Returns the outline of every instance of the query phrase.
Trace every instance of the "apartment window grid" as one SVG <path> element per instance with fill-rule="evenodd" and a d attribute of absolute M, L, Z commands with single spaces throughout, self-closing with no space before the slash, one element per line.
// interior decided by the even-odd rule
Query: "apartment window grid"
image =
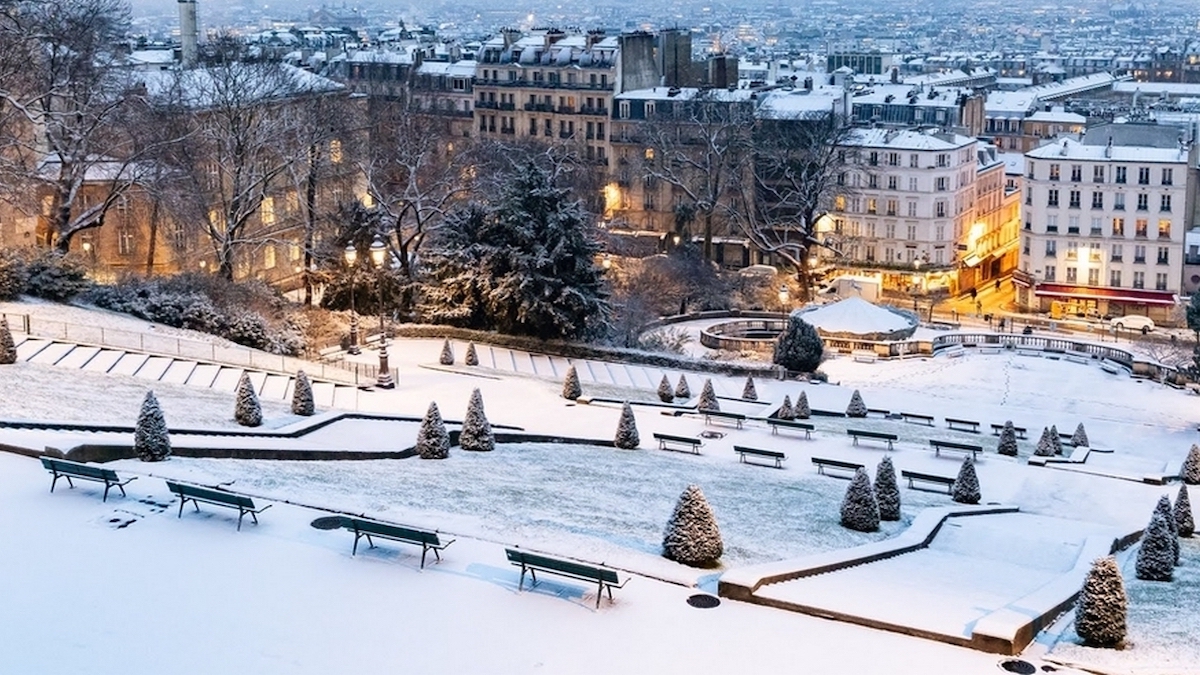
<path fill-rule="evenodd" d="M 1119 192 L 1114 194 L 1114 198 L 1113 209 L 1116 210 L 1121 211 L 1125 210 L 1125 193 Z"/>
<path fill-rule="evenodd" d="M 888 199 L 886 203 L 886 215 L 891 216 L 898 216 L 898 200 L 892 199 Z"/>
<path fill-rule="evenodd" d="M 1111 244 L 1111 262 L 1123 262 L 1123 244 Z"/>
<path fill-rule="evenodd" d="M 1046 231 L 1049 233 L 1058 233 L 1058 218 L 1057 214 L 1047 214 L 1047 222 Z"/>
<path fill-rule="evenodd" d="M 909 168 L 919 168 L 919 154 L 909 154 Z M 914 178 L 909 180 L 915 180 Z"/>
<path fill-rule="evenodd" d="M 1155 278 L 1155 290 L 1162 291 L 1167 291 L 1167 285 L 1168 275 L 1165 273 L 1156 273 Z"/>
<path fill-rule="evenodd" d="M 1138 185 L 1150 185 L 1150 167 L 1139 167 L 1138 172 Z"/>
<path fill-rule="evenodd" d="M 1065 268 L 1066 276 L 1065 282 L 1069 283 L 1077 283 L 1077 268 L 1073 266 L 1069 266 Z"/>
<path fill-rule="evenodd" d="M 1093 191 L 1091 197 L 1091 209 L 1104 209 L 1104 193 L 1097 191 Z"/>
<path fill-rule="evenodd" d="M 1060 180 L 1060 165 L 1055 163 L 1051 163 L 1049 167 L 1049 180 L 1054 181 Z"/>
<path fill-rule="evenodd" d="M 1169 265 L 1169 247 L 1158 247 L 1157 249 L 1156 264 L 1161 265 Z"/>
<path fill-rule="evenodd" d="M 1173 168 L 1163 168 L 1161 178 L 1161 184 L 1165 186 L 1173 185 Z"/>
<path fill-rule="evenodd" d="M 1093 168 L 1093 183 L 1105 183 L 1105 173 L 1104 166 L 1099 165 L 1095 165 Z"/>
<path fill-rule="evenodd" d="M 885 239 L 895 239 L 896 237 L 895 233 L 896 227 L 895 223 L 885 223 Z"/>
<path fill-rule="evenodd" d="M 1043 277 L 1044 281 L 1051 282 L 1056 281 L 1056 267 L 1053 265 L 1047 265 L 1044 269 L 1044 273 Z"/>
<path fill-rule="evenodd" d="M 1047 206 L 1052 207 L 1059 207 L 1059 189 L 1049 189 L 1047 195 Z"/>
<path fill-rule="evenodd" d="M 1056 257 L 1056 240 L 1052 239 L 1045 240 L 1045 257 L 1052 258 Z"/>
<path fill-rule="evenodd" d="M 1112 218 L 1112 232 L 1111 236 L 1116 237 L 1125 237 L 1125 232 L 1124 228 L 1125 222 L 1125 218 Z"/>
<path fill-rule="evenodd" d="M 1121 270 L 1115 269 L 1110 270 L 1109 285 L 1111 287 L 1117 288 L 1121 287 Z"/>
<path fill-rule="evenodd" d="M 1088 261 L 1096 263 L 1102 262 L 1102 257 L 1101 244 L 1097 242 L 1093 242 L 1088 244 Z"/>
<path fill-rule="evenodd" d="M 935 217 L 940 218 L 946 217 L 947 211 L 947 203 L 944 201 L 939 201 L 935 203 Z"/>
<path fill-rule="evenodd" d="M 1080 208 L 1081 200 L 1081 191 L 1077 190 L 1069 190 L 1069 208 L 1076 209 Z"/>
<path fill-rule="evenodd" d="M 1092 236 L 1102 236 L 1102 227 L 1103 219 L 1100 217 L 1091 217 L 1090 234 Z"/>
<path fill-rule="evenodd" d="M 916 201 L 908 201 L 907 204 L 907 217 L 917 217 L 918 205 Z"/>
<path fill-rule="evenodd" d="M 1072 261 L 1078 260 L 1078 242 L 1074 240 L 1067 241 L 1067 247 L 1065 255 L 1065 260 Z"/>
<path fill-rule="evenodd" d="M 915 224 L 908 224 L 906 229 L 907 239 L 911 241 L 916 239 L 917 227 Z"/>
<path fill-rule="evenodd" d="M 1119 184 L 1123 184 L 1127 183 L 1127 167 L 1119 166 L 1115 168 L 1115 177 L 1114 182 Z"/>
<path fill-rule="evenodd" d="M 918 192 L 918 179 L 915 177 L 909 177 L 908 182 L 908 191 L 913 192 Z"/>
<path fill-rule="evenodd" d="M 1160 212 L 1170 212 L 1172 205 L 1172 196 L 1168 194 L 1165 194 L 1160 196 Z"/>
<path fill-rule="evenodd" d="M 1137 289 L 1144 289 L 1145 272 L 1133 271 L 1133 277 L 1132 288 Z"/>
<path fill-rule="evenodd" d="M 1169 240 L 1171 237 L 1171 221 L 1166 219 L 1162 219 L 1158 221 L 1158 238 Z"/>
<path fill-rule="evenodd" d="M 1144 264 L 1146 261 L 1146 247 L 1143 245 L 1135 245 L 1134 250 L 1134 264 Z"/>
<path fill-rule="evenodd" d="M 1082 179 L 1082 169 L 1081 165 L 1071 165 L 1071 182 L 1080 182 Z"/>
<path fill-rule="evenodd" d="M 1137 219 L 1135 223 L 1135 238 L 1146 238 L 1148 235 L 1148 219 Z"/>

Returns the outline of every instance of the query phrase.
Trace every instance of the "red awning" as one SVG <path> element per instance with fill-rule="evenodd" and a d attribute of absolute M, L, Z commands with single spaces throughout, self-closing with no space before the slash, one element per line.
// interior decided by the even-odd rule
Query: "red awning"
<path fill-rule="evenodd" d="M 1139 289 L 1109 288 L 1099 288 L 1048 283 L 1043 283 L 1035 285 L 1034 292 L 1036 296 L 1062 297 L 1079 299 L 1105 300 L 1118 302 L 1169 305 L 1175 305 L 1178 301 L 1177 295 L 1169 291 L 1158 291 Z"/>

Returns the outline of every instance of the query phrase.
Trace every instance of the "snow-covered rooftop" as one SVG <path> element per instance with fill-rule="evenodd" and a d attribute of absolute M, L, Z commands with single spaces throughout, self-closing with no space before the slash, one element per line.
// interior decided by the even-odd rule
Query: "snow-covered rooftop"
<path fill-rule="evenodd" d="M 844 144 L 862 147 L 908 150 L 931 151 L 943 150 L 948 151 L 965 147 L 973 144 L 977 141 L 973 138 L 956 134 L 940 132 L 936 129 L 918 130 L 905 129 L 901 130 L 881 128 L 859 128 L 853 130 Z"/>
<path fill-rule="evenodd" d="M 1165 148 L 1141 146 L 1115 145 L 1111 146 L 1085 144 L 1071 138 L 1067 138 L 1048 143 L 1026 153 L 1028 158 L 1049 160 L 1060 159 L 1152 163 L 1177 163 L 1186 164 L 1188 160 L 1188 152 L 1186 148 Z"/>

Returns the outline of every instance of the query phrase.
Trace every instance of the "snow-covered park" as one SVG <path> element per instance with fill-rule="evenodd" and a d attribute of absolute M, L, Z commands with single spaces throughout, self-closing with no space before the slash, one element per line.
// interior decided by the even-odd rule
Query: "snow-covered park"
<path fill-rule="evenodd" d="M 999 606 L 1036 590 L 1075 565 L 1084 536 L 1141 530 L 1160 496 L 1179 488 L 1146 484 L 1141 477 L 1174 471 L 1197 436 L 1200 405 L 1187 393 L 1086 365 L 1008 353 L 870 363 L 835 358 L 823 365 L 829 385 L 756 380 L 759 404 L 735 402 L 745 378 L 711 376 L 725 409 L 760 417 L 803 391 L 814 409 L 842 411 L 856 388 L 871 408 L 981 421 L 982 435 L 876 417 L 851 422 L 854 428 L 896 433 L 895 450 L 850 442 L 843 417 L 815 417 L 812 440 L 750 421 L 743 430 L 648 406 L 634 406 L 641 442 L 638 450 L 560 443 L 502 443 L 490 454 L 452 450 L 448 460 L 280 461 L 174 457 L 161 464 L 122 460 L 105 465 L 137 480 L 105 503 L 93 482 L 49 493 L 50 476 L 31 458 L 0 452 L 0 633 L 7 645 L 0 672 L 189 672 L 317 673 L 407 669 L 414 672 L 636 672 L 997 673 L 998 655 L 728 599 L 712 610 L 690 607 L 687 596 L 714 592 L 726 571 L 854 547 L 900 535 L 925 507 L 949 505 L 947 494 L 902 488 L 902 518 L 869 535 L 841 528 L 838 509 L 848 482 L 816 473 L 812 456 L 874 465 L 887 453 L 899 469 L 953 476 L 962 460 L 932 453 L 929 438 L 983 444 L 977 469 L 984 502 L 1020 507 L 1021 522 L 983 520 L 946 530 L 925 551 L 806 580 L 785 591 L 892 622 L 948 631 L 974 620 L 973 608 Z M 398 340 L 389 349 L 402 378 L 396 390 L 361 393 L 361 410 L 420 418 L 433 400 L 447 419 L 462 419 L 471 390 L 480 388 L 490 421 L 545 436 L 612 439 L 621 406 L 566 402 L 558 379 L 496 368 L 439 367 L 439 340 Z M 1130 592 L 1130 640 L 1124 651 L 1079 647 L 1068 615 L 1031 645 L 1023 657 L 1034 663 L 1072 663 L 1098 672 L 1199 673 L 1200 547 L 1188 540 L 1174 583 L 1136 581 L 1130 560 L 1136 546 L 1119 555 Z M 19 362 L 0 368 L 0 418 L 132 425 L 148 383 L 137 379 Z M 661 557 L 663 531 L 677 497 L 691 483 L 702 487 L 720 526 L 725 550 L 718 568 L 696 570 Z M 420 548 L 389 542 L 351 557 L 352 534 L 309 527 L 334 511 L 438 530 L 455 541 L 437 563 L 420 570 Z M 552 576 L 518 594 L 518 569 L 506 564 L 504 548 L 514 546 L 611 567 L 632 579 L 594 610 L 595 589 L 587 584 Z M 401 450 L 414 445 L 417 423 L 344 419 L 290 442 L 300 447 Z M 154 383 L 169 426 L 234 430 L 232 392 Z M 162 479 L 219 484 L 273 507 L 236 532 L 237 512 L 207 507 L 183 513 Z M 1096 449 L 1084 464 L 1037 468 L 1026 463 L 1043 426 L 1070 432 L 1081 422 Z M 0 443 L 29 448 L 121 440 L 121 434 L 3 429 Z M 1030 430 L 1015 459 L 998 455 L 988 425 L 1009 420 Z M 691 437 L 710 431 L 698 455 L 658 451 L 652 432 Z M 734 444 L 786 452 L 783 470 L 739 463 Z M 584 395 L 651 401 L 652 388 L 584 383 Z M 280 428 L 302 422 L 281 403 L 264 404 L 265 427 Z M 138 322 L 89 311 L 87 320 L 135 330 Z M 656 382 L 662 371 L 639 367 L 641 380 Z M 694 395 L 707 375 L 686 373 Z M 36 306 L 6 304 L 7 312 L 42 311 Z"/>

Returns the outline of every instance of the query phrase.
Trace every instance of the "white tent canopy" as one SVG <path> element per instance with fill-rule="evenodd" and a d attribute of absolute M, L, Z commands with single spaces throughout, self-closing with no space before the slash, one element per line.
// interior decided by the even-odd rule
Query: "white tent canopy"
<path fill-rule="evenodd" d="M 825 333 L 844 333 L 860 335 L 893 333 L 914 328 L 914 322 L 899 313 L 877 306 L 858 297 L 851 297 L 835 303 L 801 311 L 802 319 Z"/>

